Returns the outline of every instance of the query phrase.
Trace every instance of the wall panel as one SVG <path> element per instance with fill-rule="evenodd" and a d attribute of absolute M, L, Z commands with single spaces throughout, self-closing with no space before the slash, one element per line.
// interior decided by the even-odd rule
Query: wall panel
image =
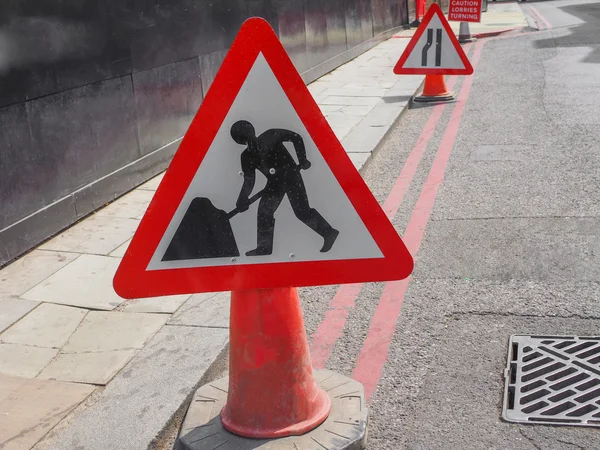
<path fill-rule="evenodd" d="M 373 46 L 386 35 L 409 21 L 407 0 L 168 0 L 1 0 L 0 5 L 0 186 L 0 267 L 70 224 L 139 184 L 166 167 L 213 80 L 227 50 L 244 20 L 252 16 L 264 17 L 273 26 L 305 81 L 310 82 Z"/>

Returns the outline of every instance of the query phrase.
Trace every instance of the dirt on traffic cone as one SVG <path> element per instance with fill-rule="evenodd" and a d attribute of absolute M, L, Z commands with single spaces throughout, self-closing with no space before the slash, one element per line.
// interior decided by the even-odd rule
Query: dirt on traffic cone
<path fill-rule="evenodd" d="M 445 82 L 443 75 L 426 75 L 425 82 L 422 94 L 413 98 L 415 102 L 441 102 L 454 100 L 454 94 L 448 91 Z"/>
<path fill-rule="evenodd" d="M 223 427 L 236 435 L 253 438 L 275 438 L 303 434 L 315 428 L 325 421 L 331 411 L 331 402 L 328 396 L 315 382 L 299 300 L 296 287 L 232 292 L 231 298 L 229 387 L 227 402 L 220 414 Z"/>

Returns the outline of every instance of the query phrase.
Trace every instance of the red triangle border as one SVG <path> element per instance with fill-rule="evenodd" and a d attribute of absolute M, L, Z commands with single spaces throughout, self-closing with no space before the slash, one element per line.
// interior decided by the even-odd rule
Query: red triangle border
<path fill-rule="evenodd" d="M 222 291 L 398 280 L 409 276 L 413 268 L 413 259 L 400 237 L 356 169 L 318 107 L 272 28 L 263 18 L 250 18 L 243 24 L 209 90 L 180 145 L 134 236 L 114 277 L 113 285 L 117 293 L 125 299 Z M 380 258 L 258 264 L 151 270 L 146 269 L 170 222 L 240 90 L 259 53 L 262 53 L 312 139 L 384 256 Z"/>
<path fill-rule="evenodd" d="M 393 70 L 395 74 L 428 75 L 471 75 L 474 70 L 469 60 L 439 5 L 433 2 L 422 21 L 415 34 L 410 41 Z M 434 15 L 438 15 L 441 22 L 460 58 L 464 66 L 464 69 L 455 69 L 441 68 L 437 69 L 425 68 L 405 68 L 403 67 Z"/>

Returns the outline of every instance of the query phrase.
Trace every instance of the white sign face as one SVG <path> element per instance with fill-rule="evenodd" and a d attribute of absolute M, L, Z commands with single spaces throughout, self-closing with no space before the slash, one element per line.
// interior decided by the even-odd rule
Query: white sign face
<path fill-rule="evenodd" d="M 271 70 L 263 55 L 260 53 L 228 113 L 157 248 L 146 270 L 291 262 L 383 258 L 382 253 L 331 171 Z M 171 249 L 179 237 L 185 235 L 186 220 L 203 228 L 201 234 L 212 236 L 210 230 L 216 227 L 221 231 L 227 228 L 233 235 L 225 243 L 210 241 L 212 256 L 182 257 Z M 220 245 L 237 246 L 239 256 L 231 257 L 227 251 L 220 253 Z M 253 128 L 254 138 L 247 144 L 248 124 Z M 262 195 L 249 205 L 249 200 L 262 190 Z"/>
<path fill-rule="evenodd" d="M 449 36 L 438 15 L 434 14 L 429 23 L 402 67 L 405 69 L 419 69 L 423 68 L 432 69 L 465 69 L 465 65 L 462 61 L 460 56 Z"/>

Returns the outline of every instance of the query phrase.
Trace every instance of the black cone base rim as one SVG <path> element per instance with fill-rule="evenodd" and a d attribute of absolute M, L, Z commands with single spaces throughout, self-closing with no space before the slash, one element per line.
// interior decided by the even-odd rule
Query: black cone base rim
<path fill-rule="evenodd" d="M 441 102 L 446 102 L 451 101 L 455 99 L 455 95 L 453 93 L 449 93 L 445 95 L 435 96 L 425 96 L 423 95 L 419 96 L 415 96 L 413 99 L 414 102 L 424 103 Z"/>
<path fill-rule="evenodd" d="M 220 413 L 227 399 L 228 377 L 222 378 L 199 388 L 195 393 L 179 433 L 174 450 L 228 450 L 244 448 L 288 450 L 312 450 L 316 448 L 324 448 L 332 450 L 362 450 L 366 448 L 368 421 L 368 411 L 363 386 L 352 379 L 328 370 L 318 370 L 313 373 L 316 381 L 321 388 L 326 391 L 332 402 L 332 409 L 327 419 L 318 427 L 300 436 L 293 436 L 276 439 L 256 439 L 239 436 L 227 431 L 221 423 Z M 268 387 L 265 387 L 265 395 L 268 395 Z"/>

